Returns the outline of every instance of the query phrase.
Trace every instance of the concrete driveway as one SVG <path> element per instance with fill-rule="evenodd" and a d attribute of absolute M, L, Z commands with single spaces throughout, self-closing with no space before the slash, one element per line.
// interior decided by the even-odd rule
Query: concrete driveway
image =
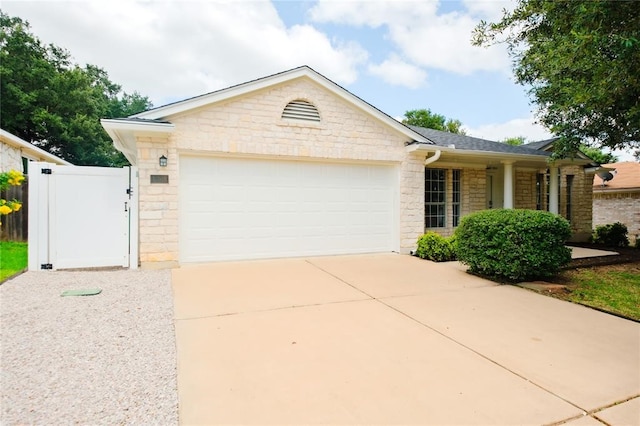
<path fill-rule="evenodd" d="M 467 274 L 457 262 L 438 264 L 408 256 L 385 254 L 223 263 L 184 267 L 173 271 L 178 364 L 179 417 L 182 425 L 217 424 L 550 424 L 567 421 L 571 425 L 603 425 L 598 419 L 612 425 L 640 424 L 640 324 L 511 286 L 502 286 Z"/>

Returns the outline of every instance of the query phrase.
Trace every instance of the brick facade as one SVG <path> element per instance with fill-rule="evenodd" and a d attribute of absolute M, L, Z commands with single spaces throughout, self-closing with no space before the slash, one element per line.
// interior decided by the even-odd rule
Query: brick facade
<path fill-rule="evenodd" d="M 535 210 L 537 206 L 537 190 L 536 186 L 537 180 L 537 171 L 515 169 L 514 174 L 515 183 L 514 186 L 514 207 L 517 209 L 530 209 Z"/>

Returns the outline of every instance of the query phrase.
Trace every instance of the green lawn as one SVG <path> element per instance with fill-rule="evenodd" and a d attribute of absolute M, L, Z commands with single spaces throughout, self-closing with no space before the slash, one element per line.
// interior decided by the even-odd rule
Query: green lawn
<path fill-rule="evenodd" d="M 28 254 L 27 243 L 17 242 L 12 242 L 0 241 L 0 282 L 13 275 L 22 271 L 27 268 L 28 260 Z"/>
<path fill-rule="evenodd" d="M 578 303 L 604 310 L 640 321 L 640 271 L 636 268 L 612 270 L 594 268 L 596 269 L 573 270 L 570 274 L 572 284 L 567 288 L 571 291 L 566 295 L 566 299 Z"/>

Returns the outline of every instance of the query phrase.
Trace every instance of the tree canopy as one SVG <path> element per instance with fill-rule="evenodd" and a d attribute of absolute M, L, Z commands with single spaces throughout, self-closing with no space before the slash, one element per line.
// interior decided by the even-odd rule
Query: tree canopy
<path fill-rule="evenodd" d="M 580 146 L 580 151 L 590 158 L 590 159 L 599 164 L 605 164 L 616 163 L 619 159 L 611 153 L 607 152 L 597 148 L 584 145 Z"/>
<path fill-rule="evenodd" d="M 127 116 L 152 107 L 149 99 L 137 93 L 129 94 L 122 92 L 120 86 L 112 82 L 105 71 L 94 65 L 79 66 L 73 63 L 69 51 L 51 44 L 45 45 L 31 33 L 29 23 L 17 17 L 11 17 L 0 11 L 0 120 L 0 127 L 76 165 L 122 166 L 129 163 L 114 147 L 111 140 L 98 121 L 102 118 L 111 118 Z"/>
<path fill-rule="evenodd" d="M 444 115 L 433 113 L 428 109 L 418 109 L 416 110 L 410 110 L 405 112 L 402 122 L 404 124 L 417 126 L 464 135 L 467 133 L 462 128 L 462 123 L 456 119 L 447 119 Z"/>
<path fill-rule="evenodd" d="M 516 81 L 527 87 L 537 107 L 537 116 L 541 123 L 561 138 L 555 145 L 555 156 L 562 157 L 574 155 L 581 143 L 613 149 L 633 149 L 640 146 L 640 8 L 637 2 L 628 0 L 610 1 L 577 0 L 567 1 L 542 0 L 518 0 L 517 6 L 511 11 L 505 10 L 501 21 L 492 23 L 481 21 L 474 31 L 473 43 L 482 46 L 505 42 L 512 60 Z"/>
<path fill-rule="evenodd" d="M 526 143 L 526 138 L 522 136 L 518 136 L 516 137 L 512 137 L 506 138 L 500 142 L 513 146 L 520 146 Z"/>

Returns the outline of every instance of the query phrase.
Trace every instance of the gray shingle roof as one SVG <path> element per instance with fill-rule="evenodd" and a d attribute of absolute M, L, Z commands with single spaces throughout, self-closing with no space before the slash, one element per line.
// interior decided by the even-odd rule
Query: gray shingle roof
<path fill-rule="evenodd" d="M 556 137 L 549 139 L 540 141 L 532 142 L 522 145 L 523 146 L 528 148 L 540 150 L 552 144 L 558 139 L 560 138 Z"/>
<path fill-rule="evenodd" d="M 447 147 L 453 144 L 456 149 L 500 153 L 528 155 L 550 156 L 550 153 L 531 147 L 525 145 L 521 146 L 512 146 L 504 143 L 463 135 L 415 126 L 408 125 L 409 128 L 432 141 L 439 146 Z"/>

